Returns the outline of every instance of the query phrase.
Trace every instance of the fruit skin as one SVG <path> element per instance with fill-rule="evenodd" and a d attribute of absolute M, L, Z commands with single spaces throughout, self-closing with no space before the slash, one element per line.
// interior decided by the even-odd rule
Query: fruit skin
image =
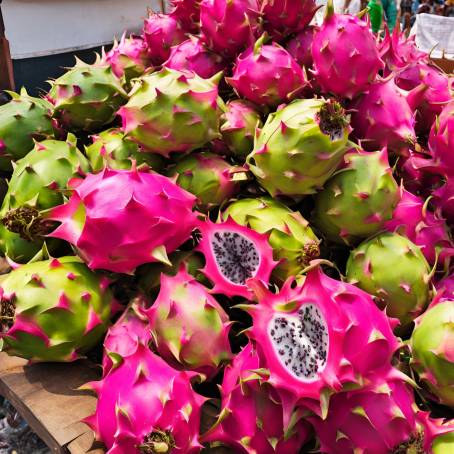
<path fill-rule="evenodd" d="M 260 115 L 255 106 L 251 103 L 245 100 L 236 99 L 231 101 L 226 104 L 226 110 L 221 116 L 221 125 L 220 130 L 222 138 L 232 155 L 239 160 L 243 161 L 250 152 L 252 152 L 254 145 L 254 138 L 256 129 L 260 129 L 263 125 Z"/>
<path fill-rule="evenodd" d="M 52 125 L 52 120 L 53 106 L 47 100 L 39 98 L 35 98 L 28 95 L 24 87 L 19 94 L 8 92 L 13 99 L 0 107 L 0 170 L 9 171 L 12 169 L 11 161 L 15 161 L 24 157 L 34 146 L 34 140 L 40 140 L 52 137 L 54 133 Z"/>
<path fill-rule="evenodd" d="M 355 135 L 360 141 L 364 149 L 368 151 L 374 151 L 388 146 L 388 151 L 399 153 L 406 152 L 409 146 L 416 143 L 414 124 L 414 114 L 404 96 L 397 87 L 393 79 L 385 81 L 378 81 L 369 86 L 368 92 L 359 97 L 351 106 L 352 110 L 351 124 Z"/>
<path fill-rule="evenodd" d="M 200 284 L 188 273 L 183 265 L 175 276 L 161 275 L 160 292 L 153 304 L 146 312 L 157 353 L 173 367 L 179 369 L 196 371 L 208 377 L 213 377 L 223 364 L 231 360 L 232 356 L 228 336 L 231 325 L 228 316 L 213 296 L 209 294 L 209 289 Z"/>
<path fill-rule="evenodd" d="M 175 17 L 171 15 L 151 13 L 148 18 L 144 20 L 143 37 L 149 49 L 150 57 L 153 64 L 160 65 L 166 61 L 170 55 L 171 47 L 179 44 L 186 39 L 186 35 L 180 24 Z"/>
<path fill-rule="evenodd" d="M 297 97 L 307 84 L 307 79 L 302 69 L 289 53 L 282 47 L 275 43 L 264 45 L 266 38 L 264 34 L 253 46 L 238 56 L 232 76 L 225 79 L 233 87 L 240 97 L 244 97 L 250 101 L 262 106 L 277 107 L 280 103 L 288 102 Z"/>
<path fill-rule="evenodd" d="M 228 58 L 232 58 L 245 48 L 253 43 L 259 32 L 260 28 L 259 21 L 259 2 L 256 0 L 202 0 L 200 3 L 200 21 L 201 35 L 202 39 L 210 49 Z"/>
<path fill-rule="evenodd" d="M 415 327 L 410 340 L 412 355 L 411 367 L 416 371 L 423 382 L 438 400 L 442 404 L 453 407 L 454 403 L 454 354 L 453 350 L 454 340 L 454 300 L 440 300 L 436 298 L 425 312 L 415 320 Z"/>
<path fill-rule="evenodd" d="M 293 38 L 286 44 L 286 48 L 290 54 L 297 62 L 297 63 L 306 68 L 312 68 L 313 64 L 313 60 L 311 51 L 313 39 L 315 34 L 318 30 L 318 27 L 310 25 L 306 27 L 301 31 Z"/>
<path fill-rule="evenodd" d="M 348 124 L 348 119 L 340 105 L 334 102 L 315 99 L 296 100 L 274 113 L 269 115 L 264 127 L 257 133 L 254 150 L 247 158 L 247 162 L 251 171 L 256 177 L 261 186 L 268 191 L 271 196 L 285 195 L 297 198 L 304 195 L 315 193 L 334 172 L 341 162 L 343 156 L 348 150 L 348 137 L 350 130 Z M 328 129 L 328 125 L 334 127 Z"/>
<path fill-rule="evenodd" d="M 316 2 L 312 0 L 263 0 L 261 10 L 264 17 L 265 28 L 276 40 L 285 39 L 288 35 L 301 30 L 310 23 L 317 9 Z"/>
<path fill-rule="evenodd" d="M 324 22 L 314 36 L 312 46 L 312 55 L 315 73 L 315 78 L 325 94 L 331 93 L 341 97 L 351 99 L 368 90 L 371 83 L 376 79 L 378 72 L 384 65 L 379 55 L 376 44 L 376 40 L 368 24 L 364 21 L 354 16 L 348 15 L 335 15 L 331 4 L 327 6 Z"/>
<path fill-rule="evenodd" d="M 241 181 L 234 180 L 234 174 L 242 171 L 244 174 L 244 169 L 230 165 L 227 161 L 215 154 L 208 152 L 197 152 L 190 155 L 185 156 L 180 160 L 168 172 L 168 177 L 176 177 L 176 183 L 185 190 L 195 195 L 198 200 L 198 206 L 202 211 L 206 211 L 212 208 L 220 205 L 226 202 L 238 194 Z"/>
<path fill-rule="evenodd" d="M 353 283 L 367 292 L 377 297 L 379 302 L 385 304 L 388 316 L 399 319 L 403 329 L 423 311 L 428 301 L 429 293 L 430 270 L 429 265 L 419 248 L 407 238 L 396 233 L 385 232 L 363 242 L 354 250 L 350 254 L 347 265 L 346 276 L 349 282 Z"/>
<path fill-rule="evenodd" d="M 2 350 L 13 356 L 19 356 L 35 362 L 67 362 L 77 360 L 83 354 L 99 342 L 107 329 L 112 312 L 116 309 L 116 303 L 108 287 L 108 282 L 91 271 L 78 258 L 70 256 L 26 264 L 10 272 L 1 283 L 0 292 L 1 297 L 0 301 L 1 315 L 14 316 L 14 322 L 11 326 L 7 320 L 0 320 L 1 332 Z"/>
<path fill-rule="evenodd" d="M 445 184 L 435 191 L 433 193 L 434 199 L 434 203 L 440 215 L 444 217 L 450 225 L 454 225 L 454 178 L 451 176 L 449 176 Z"/>
<path fill-rule="evenodd" d="M 352 454 L 359 452 L 374 454 L 388 454 L 399 445 L 409 439 L 416 428 L 415 411 L 416 404 L 410 386 L 399 380 L 392 380 L 386 381 L 382 379 L 376 381 L 368 387 L 358 390 L 342 392 L 332 397 L 328 414 L 325 420 L 315 417 L 309 419 L 314 426 L 321 445 L 321 452 L 329 454 L 339 453 L 346 454 Z"/>
<path fill-rule="evenodd" d="M 272 249 L 268 242 L 267 235 L 260 234 L 253 230 L 238 224 L 229 218 L 227 221 L 220 223 L 213 223 L 207 219 L 205 222 L 199 222 L 198 229 L 200 231 L 202 238 L 198 245 L 196 250 L 204 255 L 205 259 L 205 266 L 201 271 L 214 285 L 211 293 L 216 293 L 223 294 L 229 297 L 236 296 L 241 296 L 245 298 L 253 298 L 253 293 L 247 284 L 248 278 L 256 278 L 268 283 L 271 274 L 277 263 L 273 260 Z M 212 242 L 216 235 L 224 232 L 230 232 L 244 237 L 255 245 L 256 250 L 259 255 L 259 261 L 254 275 L 250 269 L 250 275 L 245 277 L 245 282 L 234 282 L 226 277 L 220 270 L 213 251 Z M 234 265 L 247 265 L 241 267 L 246 275 L 247 267 L 249 261 L 245 258 L 234 257 L 239 262 Z"/>
<path fill-rule="evenodd" d="M 226 367 L 221 388 L 222 405 L 218 420 L 212 428 L 202 435 L 202 442 L 220 443 L 232 449 L 237 453 L 283 454 L 296 453 L 310 439 L 311 431 L 310 426 L 302 419 L 303 413 L 301 409 L 295 410 L 288 426 L 284 425 L 283 409 L 273 392 L 273 388 L 261 381 L 258 375 L 253 371 L 259 368 L 259 359 L 250 342 L 243 349 L 234 359 L 231 365 Z"/>
<path fill-rule="evenodd" d="M 141 76 L 146 71 L 151 69 L 151 61 L 149 48 L 146 43 L 142 38 L 132 36 L 127 39 L 124 33 L 119 43 L 115 40 L 113 48 L 110 51 L 103 55 L 103 60 L 107 62 L 112 68 L 114 75 L 119 78 L 125 77 L 125 83 L 128 84 L 133 78 Z"/>
<path fill-rule="evenodd" d="M 445 221 L 429 210 L 427 206 L 428 201 L 424 202 L 421 198 L 407 191 L 402 186 L 400 189 L 401 198 L 393 214 L 392 219 L 386 222 L 385 229 L 391 232 L 395 231 L 407 237 L 420 248 L 428 262 L 432 267 L 437 261 L 437 253 L 439 253 L 438 262 L 441 266 L 449 266 L 450 259 L 454 254 L 454 247 L 447 227 Z"/>
<path fill-rule="evenodd" d="M 275 279 L 282 282 L 288 278 L 298 274 L 309 265 L 310 260 L 317 259 L 320 253 L 318 240 L 308 223 L 299 212 L 295 212 L 280 202 L 269 197 L 254 198 L 233 201 L 222 213 L 222 219 L 226 220 L 229 218 L 262 234 L 269 234 L 268 241 L 273 250 L 273 257 L 278 263 L 272 274 Z"/>
<path fill-rule="evenodd" d="M 126 136 L 143 147 L 143 151 L 149 151 L 168 157 L 170 152 L 189 152 L 204 145 L 212 140 L 220 137 L 219 128 L 219 119 L 223 102 L 218 96 L 218 82 L 217 78 L 203 79 L 192 73 L 186 73 L 166 68 L 162 70 L 143 77 L 137 80 L 130 94 L 130 98 L 127 104 L 120 109 L 118 113 L 122 119 L 122 129 Z"/>
<path fill-rule="evenodd" d="M 167 68 L 183 71 L 191 71 L 203 78 L 208 79 L 223 70 L 225 66 L 222 57 L 207 49 L 202 42 L 200 38 L 192 36 L 189 39 L 172 48 L 169 58 L 164 64 Z"/>
<path fill-rule="evenodd" d="M 199 33 L 200 13 L 200 0 L 170 0 L 170 5 L 172 8 L 169 14 L 171 17 L 177 20 L 185 31 L 193 33 Z"/>
<path fill-rule="evenodd" d="M 382 230 L 386 221 L 390 220 L 400 197 L 399 187 L 393 177 L 386 150 L 379 152 L 370 153 L 364 152 L 355 152 L 347 154 L 344 158 L 346 164 L 327 181 L 323 190 L 315 196 L 315 206 L 312 218 L 314 225 L 331 241 L 338 243 L 354 244 Z"/>
<path fill-rule="evenodd" d="M 192 391 L 190 379 L 196 376 L 196 373 L 175 370 L 141 343 L 137 343 L 136 350 L 120 362 L 102 381 L 89 383 L 84 386 L 96 392 L 98 400 L 95 414 L 83 420 L 96 434 L 96 439 L 104 442 L 108 450 L 108 454 L 134 454 L 160 452 L 170 452 L 177 454 L 197 454 L 202 447 L 198 441 L 201 411 L 201 407 L 206 399 Z"/>
<path fill-rule="evenodd" d="M 449 300 L 454 300 L 454 274 L 450 274 L 442 279 L 436 284 L 437 296 L 440 300 L 446 299 Z"/>
<path fill-rule="evenodd" d="M 90 174 L 82 181 L 72 181 L 73 194 L 68 203 L 54 208 L 48 218 L 61 222 L 60 226 L 48 236 L 63 239 L 74 245 L 91 269 L 102 269 L 122 273 L 132 273 L 136 267 L 142 264 L 159 261 L 168 262 L 167 253 L 173 251 L 188 239 L 197 221 L 192 209 L 196 198 L 182 189 L 166 177 L 158 174 L 136 170 L 113 170 L 107 168 L 96 174 Z"/>
<path fill-rule="evenodd" d="M 255 279 L 251 284 L 257 295 L 259 303 L 255 305 L 242 305 L 252 316 L 253 326 L 247 333 L 256 347 L 260 360 L 261 373 L 268 382 L 277 389 L 283 401 L 284 411 L 299 402 L 325 418 L 328 411 L 328 400 L 332 394 L 341 391 L 345 384 L 361 386 L 376 377 L 399 377 L 400 373 L 391 367 L 391 359 L 399 344 L 392 332 L 392 321 L 376 307 L 370 295 L 351 285 L 329 278 L 317 267 L 308 273 L 302 286 L 293 286 L 291 280 L 287 281 L 278 294 L 273 294 Z M 317 372 L 315 378 L 307 381 L 290 372 L 281 362 L 270 337 L 269 328 L 275 316 L 292 317 L 307 304 L 315 305 L 325 320 L 329 338 L 327 345 L 326 364 L 322 371 Z"/>
<path fill-rule="evenodd" d="M 98 58 L 94 64 L 90 65 L 76 59 L 76 65 L 54 81 L 50 82 L 51 88 L 47 97 L 54 106 L 53 116 L 65 129 L 77 131 L 81 130 L 93 132 L 113 121 L 117 111 L 127 100 L 127 95 L 123 88 L 119 79 L 113 74 L 113 70 L 109 65 Z"/>
<path fill-rule="evenodd" d="M 23 158 L 17 162 L 10 180 L 8 191 L 4 199 L 0 212 L 2 223 L 0 227 L 0 248 L 2 252 L 15 262 L 25 263 L 32 259 L 42 248 L 45 234 L 49 232 L 49 224 L 42 220 L 39 212 L 56 206 L 64 202 L 64 191 L 67 187 L 69 180 L 75 177 L 83 177 L 90 169 L 90 164 L 76 146 L 77 139 L 72 134 L 68 134 L 66 141 L 59 141 L 51 139 L 35 143 L 35 148 Z M 47 244 L 51 248 L 56 245 L 56 240 Z"/>
<path fill-rule="evenodd" d="M 134 163 L 138 166 L 145 166 L 159 172 L 163 167 L 163 159 L 158 155 L 154 153 L 148 153 L 142 152 L 141 147 L 134 142 L 128 139 L 120 129 L 112 128 L 92 136 L 93 143 L 85 148 L 86 155 L 90 162 L 93 172 L 101 171 L 105 166 L 117 170 L 123 169 L 128 170 L 132 168 Z"/>

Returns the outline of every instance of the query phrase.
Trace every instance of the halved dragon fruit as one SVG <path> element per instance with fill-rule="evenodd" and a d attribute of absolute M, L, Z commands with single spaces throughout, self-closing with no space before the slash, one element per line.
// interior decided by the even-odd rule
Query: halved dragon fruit
<path fill-rule="evenodd" d="M 214 223 L 210 221 L 200 222 L 198 226 L 202 237 L 197 249 L 205 255 L 206 265 L 202 271 L 214 285 L 212 293 L 219 293 L 229 296 L 241 296 L 245 298 L 253 298 L 253 293 L 247 284 L 248 279 L 255 278 L 268 283 L 272 271 L 277 264 L 273 259 L 273 251 L 268 242 L 268 236 L 238 224 L 229 218 L 226 222 Z"/>

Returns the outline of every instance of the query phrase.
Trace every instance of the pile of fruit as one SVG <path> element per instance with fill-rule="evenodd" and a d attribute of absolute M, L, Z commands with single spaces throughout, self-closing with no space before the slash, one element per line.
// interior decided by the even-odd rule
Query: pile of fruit
<path fill-rule="evenodd" d="M 39 100 L 22 91 L 0 108 L 0 168 L 9 175 L 8 190 L 1 206 L 0 246 L 12 269 L 1 281 L 0 328 L 3 351 L 34 361 L 74 361 L 102 345 L 103 380 L 86 385 L 99 395 L 96 413 L 86 421 L 111 454 L 194 453 L 221 446 L 234 453 L 259 454 L 313 452 L 344 454 L 453 454 L 454 448 L 454 313 L 454 275 L 450 266 L 454 250 L 451 234 L 454 223 L 454 104 L 451 79 L 397 30 L 378 37 L 371 32 L 367 16 L 336 15 L 329 3 L 322 25 L 310 25 L 316 11 L 315 0 L 174 0 L 170 14 L 149 14 L 141 36 L 124 37 L 92 64 L 79 62 L 51 84 L 51 90 Z M 200 417 L 209 403 L 218 403 L 218 416 L 210 428 L 201 430 Z"/>

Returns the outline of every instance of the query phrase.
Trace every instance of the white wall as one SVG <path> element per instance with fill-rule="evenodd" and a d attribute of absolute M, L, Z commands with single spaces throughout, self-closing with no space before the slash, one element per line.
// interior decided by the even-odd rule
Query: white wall
<path fill-rule="evenodd" d="M 147 6 L 156 11 L 160 11 L 160 0 L 3 0 L 2 9 L 6 31 L 6 35 L 10 43 L 12 58 L 17 59 L 40 56 L 103 45 L 112 42 L 114 36 L 120 37 L 124 30 L 137 33 L 142 28 L 143 20 L 147 13 Z"/>

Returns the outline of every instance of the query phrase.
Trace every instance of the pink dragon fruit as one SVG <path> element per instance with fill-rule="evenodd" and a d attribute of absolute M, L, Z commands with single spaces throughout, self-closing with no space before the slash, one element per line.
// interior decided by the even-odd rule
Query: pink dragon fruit
<path fill-rule="evenodd" d="M 441 113 L 432 126 L 428 142 L 429 149 L 434 161 L 434 165 L 438 167 L 443 174 L 448 175 L 454 174 L 454 107 L 454 100 L 453 100 L 443 108 Z"/>
<path fill-rule="evenodd" d="M 150 51 L 147 45 L 143 39 L 138 37 L 133 37 L 127 38 L 124 33 L 119 43 L 115 41 L 114 46 L 107 54 L 103 55 L 103 60 L 111 65 L 113 73 L 119 78 L 124 76 L 127 83 L 133 78 L 138 77 L 151 67 Z"/>
<path fill-rule="evenodd" d="M 389 151 L 400 152 L 406 151 L 408 147 L 416 142 L 414 126 L 414 115 L 404 96 L 396 86 L 394 80 L 390 79 L 386 81 L 378 81 L 370 86 L 368 92 L 362 95 L 352 106 L 353 113 L 351 117 L 351 124 L 357 138 L 361 141 L 361 145 L 368 151 L 373 151 L 387 146 Z"/>
<path fill-rule="evenodd" d="M 152 307 L 146 311 L 150 324 L 156 349 L 160 356 L 176 369 L 194 370 L 210 377 L 216 374 L 223 363 L 228 361 L 232 358 L 228 337 L 230 325 L 228 316 L 206 287 L 199 283 L 188 273 L 183 265 L 176 276 L 161 275 L 160 292 Z"/>
<path fill-rule="evenodd" d="M 245 298 L 252 298 L 253 294 L 247 284 L 248 279 L 256 278 L 268 283 L 272 271 L 277 264 L 273 259 L 273 251 L 268 242 L 268 235 L 260 234 L 249 228 L 239 225 L 230 218 L 224 223 L 200 222 L 198 228 L 202 236 L 198 249 L 205 257 L 206 265 L 202 271 L 214 285 L 212 292 L 223 294 L 227 296 L 241 296 Z"/>
<path fill-rule="evenodd" d="M 168 262 L 167 253 L 173 251 L 189 238 L 196 222 L 196 216 L 192 211 L 196 198 L 180 188 L 167 177 L 134 169 L 130 170 L 114 170 L 105 168 L 101 173 L 88 175 L 84 180 L 72 180 L 73 195 L 67 204 L 55 207 L 49 217 L 62 223 L 50 236 L 66 240 L 74 245 L 91 269 L 106 269 L 114 272 L 131 273 L 140 264 L 158 261 Z"/>
<path fill-rule="evenodd" d="M 247 344 L 230 366 L 226 367 L 223 382 L 220 388 L 222 399 L 222 408 L 217 423 L 200 438 L 203 443 L 211 442 L 220 443 L 232 449 L 238 454 L 284 454 L 297 453 L 305 442 L 309 441 L 311 431 L 309 426 L 302 418 L 302 410 L 295 410 L 288 418 L 290 425 L 286 426 L 282 407 L 270 386 L 262 381 L 254 371 L 259 368 L 259 359 L 251 344 Z"/>
<path fill-rule="evenodd" d="M 182 26 L 185 31 L 192 33 L 198 33 L 199 29 L 200 15 L 200 0 L 170 0 L 170 4 L 172 8 L 169 14 L 172 18 L 176 19 Z"/>
<path fill-rule="evenodd" d="M 146 303 L 143 297 L 137 297 L 128 307 L 117 322 L 108 329 L 104 342 L 103 369 L 103 376 L 105 376 L 114 368 L 127 358 L 135 354 L 140 344 L 147 346 L 151 339 L 151 331 L 148 319 L 144 311 Z"/>
<path fill-rule="evenodd" d="M 265 34 L 254 45 L 239 56 L 232 77 L 225 79 L 236 91 L 239 95 L 259 105 L 265 105 L 273 107 L 285 102 L 289 102 L 298 95 L 307 84 L 306 76 L 300 66 L 286 50 L 277 44 L 265 45 Z"/>
<path fill-rule="evenodd" d="M 261 10 L 264 18 L 265 28 L 275 40 L 285 39 L 290 34 L 299 31 L 308 25 L 314 16 L 317 9 L 315 0 L 263 0 Z"/>
<path fill-rule="evenodd" d="M 371 296 L 351 285 L 334 280 L 324 275 L 318 267 L 309 271 L 302 286 L 294 288 L 291 281 L 287 281 L 278 295 L 271 293 L 257 280 L 251 281 L 260 304 L 240 306 L 251 314 L 254 323 L 247 335 L 255 342 L 260 359 L 260 367 L 264 376 L 277 389 L 285 407 L 292 408 L 297 402 L 302 402 L 316 413 L 326 416 L 329 395 L 341 391 L 345 384 L 361 384 L 377 375 L 400 376 L 399 372 L 391 367 L 391 358 L 399 343 L 392 333 L 391 323 L 387 316 L 377 308 Z"/>
<path fill-rule="evenodd" d="M 438 293 L 437 296 L 440 295 L 440 299 L 442 300 L 446 299 L 450 300 L 454 300 L 454 274 L 450 274 L 439 281 L 436 285 L 436 289 Z"/>
<path fill-rule="evenodd" d="M 432 267 L 437 261 L 437 256 L 439 253 L 438 262 L 442 265 L 448 265 L 450 259 L 454 254 L 454 246 L 451 239 L 446 225 L 444 221 L 428 210 L 428 201 L 424 202 L 421 198 L 407 191 L 402 186 L 400 192 L 401 196 L 400 201 L 393 213 L 393 218 L 385 223 L 385 229 L 391 232 L 398 232 L 406 236 L 419 247 L 429 263 Z"/>
<path fill-rule="evenodd" d="M 148 18 L 144 21 L 143 35 L 150 51 L 150 56 L 152 61 L 155 65 L 159 65 L 168 59 L 170 55 L 171 47 L 183 42 L 186 38 L 185 33 L 177 20 L 173 16 L 169 15 L 151 13 Z"/>
<path fill-rule="evenodd" d="M 231 58 L 248 46 L 252 44 L 259 33 L 260 27 L 258 22 L 259 14 L 259 4 L 258 0 L 202 0 L 200 4 L 200 16 L 202 40 L 207 44 L 210 49 L 227 57 Z"/>
<path fill-rule="evenodd" d="M 438 189 L 433 193 L 434 198 L 434 202 L 438 210 L 447 221 L 450 225 L 454 225 L 454 180 L 452 177 L 447 180 L 445 184 Z"/>
<path fill-rule="evenodd" d="M 366 91 L 370 85 L 375 80 L 379 70 L 383 68 L 383 63 L 379 55 L 376 44 L 376 40 L 368 24 L 355 16 L 334 14 L 332 2 L 328 2 L 325 19 L 319 30 L 315 33 L 312 46 L 312 54 L 317 82 L 325 93 L 331 93 L 335 95 L 350 99 Z"/>
<path fill-rule="evenodd" d="M 318 26 L 307 26 L 293 38 L 287 43 L 286 48 L 290 54 L 297 62 L 297 63 L 306 68 L 312 68 L 313 64 L 313 60 L 311 51 L 313 39 L 315 34 L 318 30 Z"/>
<path fill-rule="evenodd" d="M 416 118 L 416 127 L 417 131 L 423 133 L 428 131 L 438 115 L 440 114 L 446 104 L 453 99 L 450 84 L 449 77 L 436 67 L 423 63 L 416 63 L 396 74 L 395 79 L 396 85 L 400 88 L 409 92 L 407 96 L 407 102 L 413 110 L 417 111 Z"/>
<path fill-rule="evenodd" d="M 162 359 L 153 353 L 140 342 L 132 355 L 128 356 L 101 381 L 89 383 L 84 387 L 95 391 L 98 396 L 96 412 L 83 421 L 95 432 L 97 440 L 103 441 L 108 450 L 106 454 L 147 454 L 154 453 L 197 454 L 202 447 L 198 441 L 201 411 L 201 407 L 205 399 L 192 390 L 190 380 L 196 373 L 176 371 Z"/>
<path fill-rule="evenodd" d="M 191 71 L 203 78 L 208 79 L 224 69 L 224 66 L 222 57 L 210 51 L 205 47 L 200 38 L 194 37 L 189 37 L 191 38 L 172 48 L 169 59 L 164 64 L 166 67 L 177 70 L 184 71 L 184 70 Z"/>
<path fill-rule="evenodd" d="M 352 454 L 356 453 L 379 454 L 395 453 L 394 449 L 411 438 L 416 429 L 416 406 L 411 388 L 405 382 L 398 380 L 388 380 L 378 379 L 371 386 L 358 390 L 343 392 L 332 397 L 327 418 L 323 420 L 317 417 L 308 418 L 314 426 L 320 443 L 321 452 L 329 454 Z"/>

